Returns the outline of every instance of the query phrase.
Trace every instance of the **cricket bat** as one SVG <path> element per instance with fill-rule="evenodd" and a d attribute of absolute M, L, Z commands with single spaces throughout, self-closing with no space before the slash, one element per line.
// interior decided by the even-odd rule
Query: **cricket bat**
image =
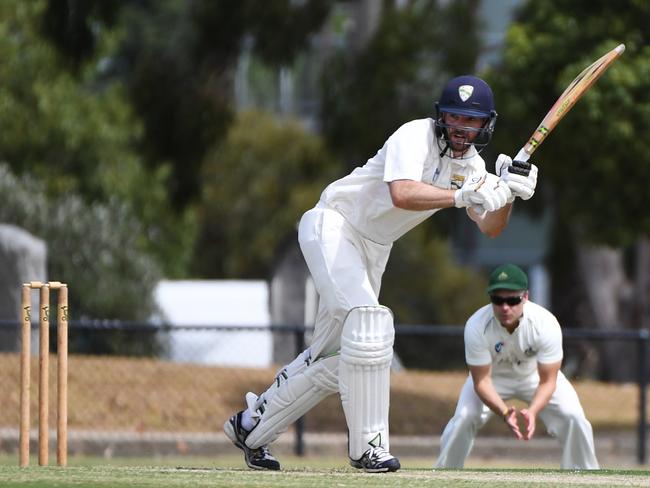
<path fill-rule="evenodd" d="M 587 67 L 570 83 L 551 108 L 522 149 L 517 154 L 514 160 L 527 161 L 532 154 L 540 145 L 561 120 L 594 83 L 625 50 L 625 44 L 620 44 Z"/>

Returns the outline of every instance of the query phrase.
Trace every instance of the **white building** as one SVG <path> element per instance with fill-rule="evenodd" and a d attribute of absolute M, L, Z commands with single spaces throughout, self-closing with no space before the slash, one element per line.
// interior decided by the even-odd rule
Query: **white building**
<path fill-rule="evenodd" d="M 170 332 L 170 359 L 174 361 L 226 366 L 267 367 L 272 364 L 272 336 L 268 328 L 271 323 L 269 308 L 269 295 L 268 284 L 264 281 L 230 280 L 200 280 L 174 281 L 162 280 L 155 289 L 155 298 L 161 314 L 154 321 L 175 326 L 238 326 L 247 327 L 254 330 L 204 330 L 179 330 Z M 265 326 L 268 330 L 256 330 Z"/>

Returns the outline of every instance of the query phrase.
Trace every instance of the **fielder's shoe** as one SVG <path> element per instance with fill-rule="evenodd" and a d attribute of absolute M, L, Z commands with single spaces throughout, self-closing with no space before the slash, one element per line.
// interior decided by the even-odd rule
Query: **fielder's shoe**
<path fill-rule="evenodd" d="M 399 460 L 382 447 L 372 447 L 365 452 L 360 459 L 356 460 L 350 459 L 350 465 L 354 467 L 370 473 L 391 472 L 397 471 L 401 466 Z"/>
<path fill-rule="evenodd" d="M 224 432 L 233 443 L 234 445 L 243 450 L 246 464 L 252 469 L 265 470 L 280 470 L 280 463 L 272 456 L 266 446 L 262 446 L 256 449 L 251 449 L 245 444 L 245 440 L 249 433 L 242 427 L 241 422 L 242 411 L 231 417 L 224 425 Z"/>

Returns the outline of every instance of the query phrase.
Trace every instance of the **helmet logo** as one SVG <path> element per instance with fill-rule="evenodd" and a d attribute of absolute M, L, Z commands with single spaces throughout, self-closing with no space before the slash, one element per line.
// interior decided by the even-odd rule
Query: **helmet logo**
<path fill-rule="evenodd" d="M 472 94 L 474 90 L 474 87 L 470 85 L 463 85 L 458 88 L 459 98 L 464 102 L 468 100 Z"/>

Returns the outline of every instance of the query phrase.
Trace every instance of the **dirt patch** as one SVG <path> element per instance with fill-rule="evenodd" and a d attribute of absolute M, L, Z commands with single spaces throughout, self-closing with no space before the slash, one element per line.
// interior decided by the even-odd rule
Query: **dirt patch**
<path fill-rule="evenodd" d="M 91 357 L 74 355 L 69 358 L 69 429 L 89 429 L 139 431 L 202 432 L 221 431 L 223 423 L 232 413 L 243 408 L 246 391 L 262 392 L 274 378 L 275 369 L 229 368 L 181 364 L 149 359 L 110 357 Z M 466 377 L 464 372 L 446 373 L 415 371 L 393 373 L 391 391 L 391 433 L 398 435 L 438 435 L 452 414 L 459 391 Z M 621 429 L 632 430 L 636 428 L 638 409 L 638 390 L 635 384 L 607 384 L 590 381 L 574 382 L 588 417 L 596 430 Z M 19 420 L 19 360 L 17 354 L 2 353 L 0 357 L 0 389 L 3 393 L 0 411 L 0 427 L 17 428 Z M 345 432 L 345 422 L 338 397 L 334 395 L 320 404 L 306 416 L 306 430 L 322 432 Z M 51 425 L 54 425 L 56 394 L 56 355 L 50 361 L 50 397 Z M 34 357 L 32 364 L 32 427 L 36 426 L 38 362 Z M 491 421 L 481 432 L 504 434 L 503 424 Z"/>

